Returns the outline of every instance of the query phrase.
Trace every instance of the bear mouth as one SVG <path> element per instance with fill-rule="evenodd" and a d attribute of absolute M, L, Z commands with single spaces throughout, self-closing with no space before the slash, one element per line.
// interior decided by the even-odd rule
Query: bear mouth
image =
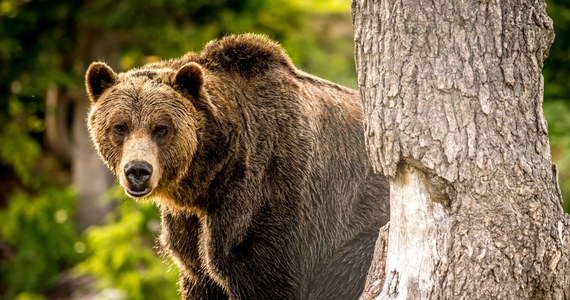
<path fill-rule="evenodd" d="M 126 193 L 130 196 L 133 197 L 141 197 L 145 196 L 150 193 L 152 189 L 149 187 L 147 187 L 147 188 L 139 190 L 129 189 L 131 188 L 125 188 Z"/>

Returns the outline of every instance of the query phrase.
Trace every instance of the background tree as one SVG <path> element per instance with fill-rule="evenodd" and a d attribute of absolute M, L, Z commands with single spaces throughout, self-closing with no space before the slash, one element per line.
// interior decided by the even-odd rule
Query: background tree
<path fill-rule="evenodd" d="M 369 291 L 364 300 L 380 294 L 380 299 L 452 299 L 459 298 L 482 299 L 566 299 L 570 297 L 569 260 L 570 249 L 568 242 L 570 219 L 562 210 L 562 196 L 557 184 L 557 170 L 552 165 L 546 125 L 542 111 L 543 89 L 542 66 L 555 35 L 543 1 L 473 2 L 425 1 L 367 1 L 353 0 L 353 13 L 357 68 L 360 89 L 365 105 L 367 148 L 376 170 L 390 178 L 391 206 L 389 230 L 384 229 L 377 245 L 377 266 L 369 276 Z"/>

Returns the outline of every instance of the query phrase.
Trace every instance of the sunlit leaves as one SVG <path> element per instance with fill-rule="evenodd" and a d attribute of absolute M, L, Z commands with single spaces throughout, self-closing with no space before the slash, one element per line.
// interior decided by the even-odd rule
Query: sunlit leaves
<path fill-rule="evenodd" d="M 170 267 L 167 261 L 158 257 L 152 247 L 157 233 L 159 216 L 155 207 L 150 203 L 136 203 L 130 199 L 124 199 L 120 204 L 117 210 L 110 216 L 109 222 L 106 226 L 92 227 L 87 231 L 87 246 L 89 254 L 88 258 L 77 266 L 76 270 L 81 273 L 94 275 L 97 280 L 97 286 L 101 293 L 112 291 L 125 299 L 178 299 L 176 282 L 178 275 L 174 267 Z"/>
<path fill-rule="evenodd" d="M 0 227 L 0 238 L 11 251 L 6 252 L 8 256 L 0 261 L 0 281 L 8 299 L 14 297 L 22 291 L 34 292 L 38 293 L 50 286 L 54 281 L 61 270 L 73 266 L 82 256 L 74 250 L 73 244 L 80 239 L 75 230 L 74 224 L 68 220 L 62 220 L 62 215 L 68 216 L 73 215 L 76 195 L 71 188 L 64 189 L 53 187 L 45 187 L 40 194 L 34 196 L 21 191 L 12 195 L 8 206 L 0 211 L 0 219 L 3 223 Z"/>

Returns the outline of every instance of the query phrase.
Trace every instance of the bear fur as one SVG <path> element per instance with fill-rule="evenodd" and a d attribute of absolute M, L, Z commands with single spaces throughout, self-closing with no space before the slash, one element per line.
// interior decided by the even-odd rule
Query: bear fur
<path fill-rule="evenodd" d="M 86 86 L 91 104 L 88 120 L 89 131 L 99 153 L 130 196 L 155 201 L 161 210 L 162 222 L 161 244 L 181 268 L 180 288 L 183 299 L 357 299 L 363 289 L 379 228 L 389 220 L 389 195 L 387 179 L 373 173 L 365 151 L 362 106 L 357 92 L 297 70 L 278 44 L 260 35 L 246 34 L 227 37 L 208 43 L 200 53 L 191 52 L 180 58 L 151 64 L 119 74 L 102 62 L 92 63 L 86 74 Z"/>

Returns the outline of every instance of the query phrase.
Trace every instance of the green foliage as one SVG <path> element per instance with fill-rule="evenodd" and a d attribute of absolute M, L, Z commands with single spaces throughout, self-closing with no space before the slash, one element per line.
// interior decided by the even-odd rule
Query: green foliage
<path fill-rule="evenodd" d="M 357 84 L 353 54 L 352 27 L 350 19 L 344 14 L 327 14 L 323 15 L 315 15 L 311 19 L 304 20 L 303 26 L 316 35 L 291 34 L 280 41 L 294 62 L 298 67 L 318 76 L 353 88 L 357 88 Z"/>
<path fill-rule="evenodd" d="M 33 103 L 24 103 L 29 99 L 12 96 L 7 103 L 7 116 L 0 116 L 0 160 L 0 164 L 13 169 L 21 185 L 14 188 L 14 192 L 8 197 L 8 205 L 0 210 L 0 219 L 2 223 L 0 230 L 0 240 L 9 250 L 4 258 L 0 262 L 0 291 L 8 298 L 33 299 L 33 293 L 41 292 L 50 287 L 61 271 L 72 266 L 80 259 L 81 255 L 74 250 L 74 244 L 80 240 L 70 219 L 74 212 L 76 197 L 72 187 L 57 185 L 57 176 L 53 176 L 57 167 L 49 157 L 42 156 L 41 146 L 34 134 L 43 130 L 43 121 L 34 114 L 41 108 Z M 8 117 L 10 121 L 3 119 Z"/>
<path fill-rule="evenodd" d="M 42 193 L 34 195 L 21 191 L 14 193 L 10 199 L 9 206 L 0 211 L 0 219 L 2 223 L 0 230 L 0 239 L 11 247 L 9 259 L 0 261 L 0 280 L 3 292 L 7 298 L 11 298 L 22 292 L 40 292 L 51 286 L 59 273 L 63 270 L 72 266 L 79 261 L 82 255 L 74 249 L 74 245 L 80 240 L 70 219 L 74 212 L 75 194 L 71 188 L 62 188 L 49 186 L 42 189 Z"/>
<path fill-rule="evenodd" d="M 86 242 L 89 256 L 75 268 L 80 273 L 86 273 L 95 277 L 97 281 L 97 286 L 100 291 L 113 291 L 123 299 L 174 299 L 178 298 L 176 281 L 178 276 L 175 268 L 156 256 L 156 252 L 151 247 L 160 227 L 159 215 L 157 210 L 152 203 L 137 203 L 131 199 L 125 199 L 109 217 L 107 225 L 88 228 L 86 235 Z M 116 188 L 113 193 L 118 197 L 124 198 L 122 189 Z"/>
<path fill-rule="evenodd" d="M 0 161 L 4 163 L 12 166 L 18 176 L 24 183 L 37 186 L 37 181 L 33 181 L 33 167 L 41 156 L 41 148 L 38 142 L 30 135 L 43 130 L 43 121 L 33 114 L 33 106 L 30 105 L 26 106 L 16 97 L 12 97 L 9 101 L 8 106 L 8 114 L 11 118 L 11 122 L 6 122 L 0 133 L 0 145 L 4 145 L 0 149 Z"/>
<path fill-rule="evenodd" d="M 38 294 L 30 293 L 21 293 L 16 296 L 14 300 L 45 300 L 47 299 L 43 296 Z"/>
<path fill-rule="evenodd" d="M 544 112 L 547 119 L 552 121 L 548 121 L 552 158 L 553 162 L 558 166 L 559 172 L 559 183 L 563 197 L 566 201 L 563 203 L 565 211 L 570 211 L 570 141 L 570 135 L 568 134 L 570 131 L 570 101 L 552 100 L 544 104 Z"/>
<path fill-rule="evenodd" d="M 555 40 L 550 50 L 550 54 L 546 61 L 543 73 L 545 78 L 545 99 L 548 100 L 564 99 L 566 101 L 570 101 L 570 83 L 568 79 L 570 74 L 570 3 L 566 0 L 547 0 L 547 11 L 549 15 L 553 20 L 553 24 L 555 33 Z"/>

